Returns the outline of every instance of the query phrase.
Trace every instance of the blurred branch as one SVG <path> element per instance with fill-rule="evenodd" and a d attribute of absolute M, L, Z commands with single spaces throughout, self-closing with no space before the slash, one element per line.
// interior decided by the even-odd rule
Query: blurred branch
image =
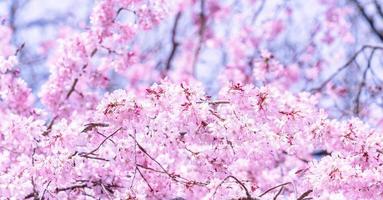
<path fill-rule="evenodd" d="M 15 56 L 16 56 L 24 49 L 25 45 L 25 43 L 23 43 L 16 49 Z"/>
<path fill-rule="evenodd" d="M 165 73 L 171 69 L 171 63 L 175 55 L 177 49 L 179 45 L 180 44 L 176 41 L 176 37 L 177 31 L 178 23 L 182 13 L 180 12 L 179 11 L 176 15 L 173 26 L 172 31 L 171 40 L 172 48 L 170 53 L 166 61 L 165 69 Z"/>
<path fill-rule="evenodd" d="M 51 19 L 38 19 L 31 21 L 25 23 L 18 26 L 18 28 L 31 28 L 37 26 L 46 26 L 50 25 L 59 24 L 59 22 L 65 22 L 65 21 L 67 18 L 68 14 L 61 16 L 57 16 Z"/>
<path fill-rule="evenodd" d="M 206 28 L 206 23 L 207 19 L 205 11 L 205 0 L 200 0 L 200 7 L 199 22 L 200 24 L 198 33 L 199 35 L 199 39 L 196 50 L 195 50 L 193 62 L 192 67 L 194 77 L 196 74 L 196 65 L 198 61 L 198 59 L 202 46 L 204 40 L 204 36 Z"/>
<path fill-rule="evenodd" d="M 363 18 L 366 20 L 372 31 L 383 43 L 383 31 L 378 29 L 374 21 L 373 17 L 370 17 L 367 13 L 365 9 L 362 5 L 361 3 L 356 0 L 349 0 L 353 2 L 358 9 Z M 374 5 L 378 5 L 377 3 Z"/>
<path fill-rule="evenodd" d="M 377 0 L 374 0 L 374 4 L 376 8 L 378 13 L 383 20 L 383 9 L 381 5 L 380 6 L 380 2 L 379 4 Z"/>
<path fill-rule="evenodd" d="M 13 1 L 11 1 L 11 3 L 9 13 L 9 27 L 13 30 L 11 31 L 16 32 L 16 25 L 15 27 L 16 16 L 19 6 L 19 1 L 17 0 Z"/>
<path fill-rule="evenodd" d="M 266 0 L 262 0 L 260 5 L 256 11 L 255 12 L 252 18 L 252 23 L 253 25 L 256 21 L 259 15 L 263 9 L 265 4 Z"/>
<path fill-rule="evenodd" d="M 315 88 L 313 88 L 309 91 L 313 92 L 317 92 L 321 90 L 337 75 L 342 71 L 348 67 L 351 63 L 355 61 L 359 54 L 365 50 L 366 49 L 372 49 L 373 51 L 378 50 L 383 50 L 383 46 L 363 45 L 358 51 L 354 53 L 350 59 L 334 73 L 323 82 L 322 84 Z"/>
<path fill-rule="evenodd" d="M 16 30 L 17 32 L 16 21 L 16 17 L 18 13 L 19 10 L 26 5 L 29 1 L 27 0 L 13 0 L 9 1 L 11 2 L 10 4 L 8 16 L 9 16 L 9 26 L 15 34 Z"/>
<path fill-rule="evenodd" d="M 371 64 L 373 56 L 376 50 L 377 49 L 372 49 L 372 50 L 368 59 L 368 61 L 367 66 L 363 72 L 362 79 L 361 83 L 358 85 L 358 89 L 357 94 L 355 99 L 354 112 L 355 115 L 359 115 L 360 111 L 360 100 L 361 94 L 363 89 L 366 84 L 367 73 L 370 68 L 371 68 Z"/>
<path fill-rule="evenodd" d="M 242 199 L 251 200 L 258 200 L 258 198 L 252 198 L 250 193 L 248 189 L 246 187 L 239 179 L 234 176 L 230 175 L 231 176 L 228 176 L 224 179 L 223 180 L 216 188 L 214 193 L 213 194 L 213 198 L 217 192 L 218 188 L 227 180 L 230 178 L 234 179 L 235 181 L 236 182 L 244 189 L 246 194 L 246 198 L 242 198 Z"/>

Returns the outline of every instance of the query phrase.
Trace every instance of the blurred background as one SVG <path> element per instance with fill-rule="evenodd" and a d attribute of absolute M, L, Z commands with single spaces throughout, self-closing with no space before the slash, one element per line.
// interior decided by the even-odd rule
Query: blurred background
<path fill-rule="evenodd" d="M 341 118 L 360 117 L 375 126 L 382 126 L 383 106 L 382 84 L 383 75 L 383 1 L 379 0 L 186 0 L 180 2 L 164 16 L 155 16 L 162 19 L 143 29 L 131 40 L 118 46 L 105 47 L 106 53 L 95 55 L 99 58 L 92 64 L 99 66 L 107 63 L 118 66 L 109 72 L 109 83 L 102 90 L 106 92 L 121 88 L 139 88 L 147 86 L 165 77 L 172 80 L 197 80 L 204 84 L 208 93 L 214 96 L 223 82 L 240 83 L 252 83 L 258 86 L 273 85 L 295 92 L 310 92 L 318 97 L 319 105 L 327 109 L 332 116 Z M 91 18 L 101 1 L 85 0 L 1 0 L 0 5 L 0 18 L 2 26 L 0 36 L 4 42 L 8 36 L 11 44 L 17 51 L 21 75 L 31 89 L 37 100 L 42 85 L 48 80 L 51 68 L 55 65 L 52 59 L 58 52 L 60 46 L 65 40 L 91 28 Z M 114 8 L 117 13 L 116 20 L 122 24 L 137 24 L 140 16 L 133 8 L 127 8 L 120 12 L 119 8 Z M 147 1 L 147 4 L 160 4 L 164 1 Z M 35 105 L 42 106 L 38 99 Z"/>

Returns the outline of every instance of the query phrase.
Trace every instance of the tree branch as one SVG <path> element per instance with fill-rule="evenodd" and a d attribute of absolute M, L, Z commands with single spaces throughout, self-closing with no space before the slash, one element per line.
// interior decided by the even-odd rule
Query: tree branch
<path fill-rule="evenodd" d="M 197 47 L 194 53 L 194 57 L 192 67 L 194 77 L 196 74 L 196 65 L 198 61 L 198 59 L 202 46 L 204 40 L 204 36 L 206 28 L 206 24 L 207 18 L 205 12 L 205 0 L 200 0 L 200 10 L 199 19 L 200 24 L 198 33 L 199 37 L 199 41 L 198 42 Z"/>
<path fill-rule="evenodd" d="M 354 109 L 354 113 L 355 115 L 359 115 L 360 111 L 360 99 L 363 87 L 367 84 L 366 83 L 367 73 L 368 71 L 371 67 L 371 62 L 376 49 L 373 49 L 370 54 L 369 59 L 368 57 L 368 62 L 367 66 L 363 72 L 362 79 L 361 83 L 360 83 L 358 88 L 356 97 L 354 102 L 355 104 Z"/>
<path fill-rule="evenodd" d="M 260 195 L 258 196 L 261 197 L 273 190 L 277 188 L 282 187 L 289 184 L 293 184 L 291 182 L 288 182 L 281 184 L 273 187 L 267 190 Z"/>
<path fill-rule="evenodd" d="M 66 96 L 66 99 L 68 99 L 74 91 L 76 86 L 78 82 L 78 78 L 77 78 L 75 79 L 74 80 L 74 81 L 71 86 L 69 91 L 68 92 Z"/>
<path fill-rule="evenodd" d="M 55 121 L 58 117 L 59 116 L 54 116 L 56 117 L 53 117 L 51 121 L 48 125 L 47 129 L 44 131 L 42 135 L 45 136 L 46 136 L 51 132 L 53 125 Z"/>
<path fill-rule="evenodd" d="M 88 187 L 90 187 L 86 184 L 82 184 L 80 185 L 75 185 L 67 187 L 61 188 L 56 188 L 55 191 L 57 193 L 63 191 L 78 189 L 82 189 Z"/>
<path fill-rule="evenodd" d="M 305 192 L 301 195 L 301 196 L 296 199 L 299 200 L 310 199 L 312 198 L 306 198 L 312 191 L 313 193 L 313 190 L 309 190 Z"/>
<path fill-rule="evenodd" d="M 342 71 L 347 68 L 350 64 L 354 62 L 360 53 L 364 51 L 366 49 L 379 50 L 383 50 L 383 48 L 382 46 L 364 45 L 359 50 L 355 52 L 349 60 L 334 73 L 331 76 L 326 79 L 325 80 L 322 84 L 317 87 L 310 89 L 311 92 L 317 92 L 321 90 L 337 75 Z"/>
<path fill-rule="evenodd" d="M 256 21 L 258 17 L 263 9 L 266 2 L 266 0 L 262 0 L 260 5 L 256 11 L 255 11 L 253 16 L 252 19 L 252 23 L 253 25 Z"/>
<path fill-rule="evenodd" d="M 179 11 L 176 15 L 173 26 L 172 30 L 172 34 L 171 38 L 172 48 L 170 53 L 166 61 L 165 68 L 165 73 L 162 75 L 165 75 L 171 68 L 171 63 L 175 55 L 177 49 L 179 45 L 180 44 L 176 41 L 176 37 L 177 31 L 178 23 L 182 13 L 180 12 Z"/>
<path fill-rule="evenodd" d="M 217 192 L 219 187 L 227 180 L 230 178 L 234 179 L 245 191 L 246 195 L 246 199 L 249 200 L 259 200 L 256 198 L 252 198 L 250 193 L 249 191 L 243 183 L 238 179 L 234 176 L 230 175 L 231 176 L 228 176 L 224 179 L 222 181 L 216 188 L 214 193 L 213 194 L 213 198 Z"/>
<path fill-rule="evenodd" d="M 84 157 L 89 155 L 92 154 L 93 154 L 100 149 L 101 146 L 109 139 L 117 133 L 123 128 L 121 127 L 120 127 L 111 134 L 105 138 L 104 139 L 95 149 L 87 153 L 83 152 L 79 153 L 79 155 Z M 94 158 L 96 159 L 96 157 L 91 157 Z"/>
<path fill-rule="evenodd" d="M 369 16 L 368 15 L 365 9 L 361 4 L 361 3 L 356 0 L 351 0 L 355 5 L 358 9 L 363 18 L 366 20 L 372 31 L 382 42 L 383 40 L 383 31 L 379 30 L 377 28 L 373 18 Z"/>
<path fill-rule="evenodd" d="M 380 6 L 380 2 L 379 4 L 377 0 L 374 0 L 374 4 L 376 8 L 378 13 L 383 20 L 383 9 L 381 5 Z"/>

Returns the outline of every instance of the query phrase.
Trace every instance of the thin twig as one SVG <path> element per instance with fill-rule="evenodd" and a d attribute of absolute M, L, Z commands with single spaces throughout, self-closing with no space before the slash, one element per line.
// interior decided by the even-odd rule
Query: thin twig
<path fill-rule="evenodd" d="M 264 196 L 264 195 L 277 188 L 282 187 L 289 184 L 293 184 L 291 182 L 287 182 L 282 184 L 281 184 L 273 187 L 267 190 L 263 193 L 260 195 L 258 196 L 260 197 Z"/>
<path fill-rule="evenodd" d="M 75 79 L 74 80 L 74 81 L 71 86 L 69 91 L 68 92 L 66 96 L 66 99 L 68 99 L 74 91 L 76 86 L 78 82 L 78 78 L 77 78 Z"/>
<path fill-rule="evenodd" d="M 44 199 L 44 196 L 51 182 L 52 181 L 49 181 L 42 194 L 40 199 L 44 200 L 42 199 Z"/>
<path fill-rule="evenodd" d="M 141 167 L 145 169 L 151 170 L 151 171 L 163 173 L 170 177 L 172 180 L 183 183 L 184 184 L 191 184 L 206 185 L 205 183 L 189 180 L 177 174 L 173 173 L 171 173 L 163 167 L 161 163 L 160 163 L 152 156 L 147 152 L 143 146 L 139 144 L 135 137 L 133 137 L 130 133 L 129 135 L 135 142 L 138 148 L 139 149 L 160 167 L 162 171 L 156 170 L 152 168 L 142 166 L 142 165 L 136 163 L 136 167 Z"/>
<path fill-rule="evenodd" d="M 211 105 L 215 105 L 226 104 L 230 104 L 230 101 L 224 100 L 218 100 L 214 101 L 198 101 L 196 102 L 197 104 L 206 103 L 206 102 Z"/>
<path fill-rule="evenodd" d="M 154 190 L 149 183 L 142 173 L 138 167 L 136 167 L 136 169 L 144 180 L 152 192 L 154 192 Z"/>
<path fill-rule="evenodd" d="M 321 90 L 337 75 L 342 71 L 347 68 L 350 64 L 354 62 L 360 53 L 364 51 L 366 49 L 379 50 L 383 50 L 383 48 L 382 46 L 364 45 L 359 50 L 355 52 L 351 58 L 334 73 L 329 77 L 319 86 L 310 90 L 312 92 L 317 92 Z"/>
<path fill-rule="evenodd" d="M 274 197 L 273 200 L 277 200 L 277 198 L 282 192 L 284 188 L 284 187 L 283 185 Z"/>
<path fill-rule="evenodd" d="M 112 200 L 112 197 L 110 195 L 108 190 L 107 190 L 102 182 L 100 182 L 101 187 L 104 191 L 108 197 L 108 199 Z"/>
<path fill-rule="evenodd" d="M 104 161 L 109 161 L 109 160 L 104 158 L 93 156 L 91 156 L 85 153 L 79 153 L 78 155 L 85 158 L 97 160 Z"/>
<path fill-rule="evenodd" d="M 22 51 L 25 46 L 25 43 L 22 43 L 17 49 L 15 53 L 15 57 L 16 56 Z"/>
<path fill-rule="evenodd" d="M 76 189 L 82 189 L 88 187 L 88 185 L 86 184 L 83 184 L 79 185 L 75 185 L 67 187 L 61 188 L 56 188 L 55 191 L 57 193 L 63 191 L 71 190 Z"/>
<path fill-rule="evenodd" d="M 252 24 L 253 24 L 255 23 L 257 19 L 264 7 L 266 0 L 262 0 L 260 5 L 256 11 L 255 11 L 253 16 L 252 19 Z"/>
<path fill-rule="evenodd" d="M 363 18 L 366 20 L 372 31 L 382 42 L 383 40 L 383 32 L 382 30 L 378 30 L 378 28 L 375 23 L 373 17 L 368 16 L 368 15 L 365 9 L 359 1 L 355 0 L 349 0 L 351 1 L 355 4 Z"/>
<path fill-rule="evenodd" d="M 54 123 L 55 121 L 58 117 L 57 114 L 56 116 L 52 118 L 51 122 L 48 124 L 47 128 L 42 134 L 43 136 L 47 136 L 51 131 Z"/>
<path fill-rule="evenodd" d="M 383 20 L 383 9 L 379 2 L 376 0 L 374 0 L 374 4 L 378 13 Z"/>
<path fill-rule="evenodd" d="M 99 122 L 90 122 L 92 123 L 85 124 L 85 128 L 81 131 L 82 133 L 85 132 L 91 131 L 93 129 L 99 127 L 107 127 L 110 125 L 105 123 Z"/>
<path fill-rule="evenodd" d="M 81 152 L 83 153 L 78 154 L 82 156 L 93 154 L 100 149 L 100 148 L 106 141 L 117 133 L 123 128 L 121 127 L 120 127 L 111 134 L 105 138 L 104 139 L 95 149 L 87 153 Z"/>
<path fill-rule="evenodd" d="M 310 199 L 312 198 L 306 198 L 312 191 L 313 193 L 313 190 L 309 190 L 305 192 L 301 195 L 301 196 L 297 198 L 297 200 Z"/>
<path fill-rule="evenodd" d="M 370 57 L 369 55 L 367 66 L 363 72 L 362 79 L 361 83 L 359 85 L 356 97 L 354 103 L 355 103 L 354 112 L 355 115 L 359 115 L 360 109 L 360 99 L 363 87 L 367 84 L 366 83 L 367 73 L 368 71 L 371 67 L 371 62 L 376 49 L 373 49 L 371 52 Z"/>
<path fill-rule="evenodd" d="M 255 198 L 252 198 L 250 193 L 244 184 L 238 179 L 234 176 L 230 175 L 231 176 L 228 176 L 224 179 L 222 181 L 216 188 L 214 193 L 213 194 L 213 198 L 217 192 L 219 187 L 227 180 L 230 178 L 234 179 L 245 191 L 247 199 L 251 200 Z"/>

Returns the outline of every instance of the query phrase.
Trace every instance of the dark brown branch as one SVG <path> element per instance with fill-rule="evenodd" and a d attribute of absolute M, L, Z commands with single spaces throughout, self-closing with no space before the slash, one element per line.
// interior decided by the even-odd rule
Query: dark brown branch
<path fill-rule="evenodd" d="M 154 190 L 151 186 L 147 180 L 144 176 L 143 174 L 137 166 L 136 169 L 144 180 L 152 192 L 154 192 Z"/>
<path fill-rule="evenodd" d="M 90 122 L 92 123 L 85 124 L 85 128 L 81 131 L 81 133 L 85 133 L 89 131 L 95 130 L 95 134 L 96 133 L 104 137 L 105 138 L 107 138 L 107 136 L 100 132 L 99 132 L 97 128 L 100 127 L 109 127 L 109 124 L 98 122 Z M 109 138 L 110 141 L 114 144 L 116 143 L 111 139 Z"/>
<path fill-rule="evenodd" d="M 134 140 L 138 148 L 145 154 L 160 167 L 163 172 L 164 173 L 168 175 L 168 176 L 174 180 L 176 180 L 176 176 L 177 177 L 183 178 L 178 175 L 175 175 L 170 173 L 163 167 L 161 163 L 160 163 L 148 153 L 147 152 L 138 142 L 132 135 L 130 135 Z M 139 166 L 139 164 L 136 165 Z"/>
<path fill-rule="evenodd" d="M 35 162 L 34 156 L 36 152 L 36 147 L 34 148 L 33 149 L 31 157 L 31 161 L 33 167 Z"/>
<path fill-rule="evenodd" d="M 100 180 L 100 185 L 102 189 L 103 190 L 110 200 L 113 198 L 109 195 L 112 194 L 113 194 L 113 190 L 109 189 L 111 188 L 105 187 L 105 186 Z"/>
<path fill-rule="evenodd" d="M 107 127 L 110 125 L 105 123 L 99 122 L 92 122 L 87 124 L 86 124 L 84 129 L 80 132 L 87 132 L 93 130 L 94 128 L 101 127 Z"/>
<path fill-rule="evenodd" d="M 53 117 L 47 128 L 43 133 L 43 134 L 41 135 L 46 136 L 51 132 L 53 125 L 55 121 L 58 117 L 59 116 L 54 116 L 56 117 Z"/>
<path fill-rule="evenodd" d="M 225 121 L 225 119 L 218 115 L 218 113 L 211 109 L 209 109 L 209 112 L 214 116 L 218 118 L 219 120 L 224 121 Z"/>
<path fill-rule="evenodd" d="M 299 200 L 310 199 L 312 198 L 306 198 L 312 191 L 313 193 L 313 190 L 309 190 L 305 192 L 301 195 L 301 196 L 296 199 Z"/>
<path fill-rule="evenodd" d="M 57 193 L 63 191 L 78 189 L 81 189 L 89 187 L 87 184 L 83 184 L 79 185 L 75 185 L 67 187 L 61 188 L 56 188 L 55 191 Z"/>
<path fill-rule="evenodd" d="M 71 86 L 66 96 L 66 99 L 68 99 L 75 90 L 75 88 L 79 80 L 78 78 L 75 78 L 74 81 Z M 97 53 L 98 49 L 96 48 L 90 53 L 90 57 L 92 57 Z M 84 69 L 88 67 L 88 64 L 86 64 L 81 68 Z"/>
<path fill-rule="evenodd" d="M 216 188 L 214 193 L 213 194 L 214 197 L 218 190 L 218 189 L 224 182 L 230 178 L 234 179 L 245 191 L 246 195 L 246 200 L 257 200 L 257 198 L 252 198 L 250 193 L 249 191 L 243 183 L 238 179 L 234 176 L 230 175 L 231 176 L 228 176 L 224 179 L 223 180 Z"/>
<path fill-rule="evenodd" d="M 264 195 L 277 188 L 282 187 L 289 184 L 293 184 L 291 182 L 287 182 L 282 184 L 281 184 L 273 187 L 267 190 L 263 193 L 260 195 L 258 196 L 260 197 L 264 196 Z"/>
<path fill-rule="evenodd" d="M 33 188 L 33 192 L 30 193 L 23 198 L 26 199 L 30 199 L 28 198 L 38 199 L 39 194 L 36 190 L 36 188 L 33 176 L 32 175 L 31 181 Z"/>
<path fill-rule="evenodd" d="M 162 166 L 162 164 L 157 161 L 154 157 L 149 154 L 141 144 L 139 144 L 135 137 L 133 135 L 129 134 L 129 135 L 135 142 L 135 143 L 140 151 L 142 152 L 158 165 L 161 169 L 162 171 L 157 170 L 149 167 L 146 167 L 137 163 L 135 158 L 136 165 L 136 169 L 138 167 L 156 172 L 165 174 L 171 178 L 172 180 L 188 185 L 190 184 L 195 185 L 193 184 L 202 185 L 206 185 L 205 183 L 189 180 L 177 174 L 173 173 L 171 173 Z"/>
<path fill-rule="evenodd" d="M 78 151 L 76 151 L 67 158 L 70 159 L 71 159 L 78 154 Z"/>
<path fill-rule="evenodd" d="M 178 12 L 175 17 L 174 24 L 173 24 L 171 40 L 172 48 L 170 53 L 166 61 L 165 68 L 165 73 L 171 69 L 171 63 L 175 55 L 177 49 L 179 45 L 179 44 L 176 40 L 177 29 L 180 17 L 181 17 L 181 12 Z"/>
<path fill-rule="evenodd" d="M 136 164 L 136 167 L 139 167 L 143 169 L 166 175 L 173 179 L 173 180 L 181 183 L 187 185 L 198 185 L 203 186 L 201 185 L 206 185 L 206 184 L 199 182 L 187 180 L 187 179 L 180 176 L 176 174 L 170 174 L 170 173 L 166 171 L 162 171 L 154 169 L 153 168 L 144 166 L 140 164 Z M 180 180 L 176 179 L 178 178 L 182 179 Z"/>
<path fill-rule="evenodd" d="M 284 151 L 281 152 L 285 155 L 286 155 L 294 157 L 301 161 L 305 163 L 309 163 L 309 161 L 305 159 L 300 157 L 297 155 L 288 154 L 288 152 Z"/>
<path fill-rule="evenodd" d="M 273 200 L 277 200 L 277 198 L 282 192 L 284 188 L 284 186 L 282 186 L 275 196 L 274 195 Z"/>
<path fill-rule="evenodd" d="M 66 95 L 66 97 L 65 99 L 67 100 L 75 90 L 75 88 L 78 82 L 78 78 L 75 78 L 73 83 L 72 83 L 71 87 Z M 47 131 L 44 131 L 42 135 L 45 136 L 46 136 L 50 133 L 55 121 L 58 117 L 57 114 L 51 121 L 48 126 L 46 130 Z M 97 52 L 98 51 L 97 48 L 95 49 L 91 52 L 90 57 L 93 57 Z M 87 64 L 83 66 L 83 70 L 84 69 L 88 66 Z M 63 102 L 62 101 L 60 105 L 62 105 Z"/>
<path fill-rule="evenodd" d="M 93 156 L 88 155 L 90 154 L 83 153 L 79 153 L 79 156 L 89 159 L 99 160 L 102 161 L 107 161 L 105 162 L 110 161 L 104 158 Z"/>
<path fill-rule="evenodd" d="M 78 83 L 78 78 L 76 78 L 72 84 L 71 87 L 66 96 L 66 99 L 68 99 L 74 91 L 77 83 Z"/>
<path fill-rule="evenodd" d="M 172 177 L 164 167 L 156 160 L 148 153 L 147 152 L 138 142 L 135 137 L 134 137 L 131 135 L 130 135 L 134 140 L 140 150 L 145 154 L 153 161 L 166 173 Z"/>
<path fill-rule="evenodd" d="M 367 73 L 371 66 L 372 59 L 376 49 L 373 49 L 371 52 L 369 57 L 368 60 L 367 66 L 363 72 L 362 79 L 361 83 L 360 83 L 358 88 L 356 97 L 354 103 L 355 104 L 354 109 L 354 113 L 355 115 L 359 115 L 360 111 L 360 99 L 362 91 L 362 90 L 366 84 Z"/>
<path fill-rule="evenodd" d="M 44 198 L 44 196 L 51 182 L 52 181 L 49 181 L 43 192 L 41 196 L 41 200 L 45 199 Z"/>
<path fill-rule="evenodd" d="M 24 197 L 24 199 L 30 199 L 28 198 L 38 199 L 38 193 L 33 192 Z"/>
<path fill-rule="evenodd" d="M 118 9 L 114 18 L 112 21 L 113 22 L 115 22 L 122 11 L 127 11 L 132 13 L 133 15 L 134 13 L 135 18 L 136 18 L 137 18 L 137 14 L 136 11 L 132 10 L 128 8 L 126 8 L 122 7 Z M 137 20 L 137 19 L 134 19 L 136 20 Z"/>
<path fill-rule="evenodd" d="M 111 134 L 105 138 L 104 139 L 95 149 L 87 153 L 83 152 L 78 154 L 81 156 L 85 157 L 86 156 L 90 156 L 88 155 L 93 154 L 100 149 L 101 146 L 109 139 L 117 133 L 123 128 L 121 127 L 120 127 Z M 96 157 L 95 157 L 91 157 L 95 159 L 101 159 Z M 105 160 L 104 158 L 103 160 Z"/>
<path fill-rule="evenodd" d="M 136 166 L 144 169 L 159 173 L 162 173 L 167 175 L 167 173 L 163 171 L 157 170 L 150 167 L 147 167 L 140 164 L 136 164 Z"/>
<path fill-rule="evenodd" d="M 365 9 L 358 0 L 351 0 L 355 5 L 358 9 L 363 18 L 366 20 L 372 31 L 383 43 L 383 31 L 378 29 L 375 23 L 373 18 L 369 16 L 368 15 Z"/>

